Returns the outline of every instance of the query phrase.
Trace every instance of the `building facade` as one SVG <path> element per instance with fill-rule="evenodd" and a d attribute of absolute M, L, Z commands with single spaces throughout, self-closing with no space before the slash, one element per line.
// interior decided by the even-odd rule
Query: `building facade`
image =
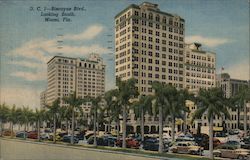
<path fill-rule="evenodd" d="M 60 56 L 56 56 L 51 59 L 47 64 L 48 86 L 46 92 L 46 104 L 50 105 L 58 98 L 68 97 L 71 93 L 76 92 L 76 97 L 83 98 L 87 96 L 94 97 L 104 94 L 105 90 L 105 66 L 102 59 L 99 55 L 95 54 L 90 54 L 89 58 L 82 59 L 80 58 L 73 58 Z M 90 104 L 87 104 L 83 106 L 84 111 L 88 113 L 90 112 Z M 67 106 L 62 100 L 60 106 Z M 43 95 L 44 93 L 40 94 Z"/>
<path fill-rule="evenodd" d="M 177 15 L 164 12 L 159 9 L 157 4 L 145 2 L 140 5 L 136 5 L 132 4 L 115 16 L 115 75 L 123 80 L 134 78 L 136 79 L 136 86 L 140 94 L 148 95 L 153 93 L 151 85 L 153 81 L 158 81 L 162 83 L 168 83 L 178 88 L 184 88 L 184 41 L 185 23 L 184 19 Z M 146 114 L 145 125 L 148 131 L 156 131 L 158 127 L 158 117 L 153 118 L 147 115 Z M 139 120 L 138 121 L 131 110 L 128 119 L 128 125 L 131 125 L 134 131 L 138 130 L 140 125 Z"/>
<path fill-rule="evenodd" d="M 225 95 L 225 97 L 230 98 L 234 96 L 238 93 L 241 86 L 244 85 L 249 85 L 247 80 L 243 80 L 235 79 L 231 78 L 229 74 L 225 73 L 222 73 L 217 75 L 217 84 L 216 82 L 217 87 L 221 87 Z M 225 120 L 225 124 L 228 129 L 234 129 L 239 128 L 237 127 L 243 128 L 244 113 L 242 109 L 238 114 L 238 111 L 235 109 L 229 109 L 230 115 L 230 120 Z M 248 128 L 250 128 L 250 105 L 248 102 L 247 107 L 247 116 Z M 239 118 L 239 122 L 240 126 L 238 126 L 238 120 Z"/>
<path fill-rule="evenodd" d="M 194 92 L 200 89 L 201 88 L 207 89 L 213 87 L 215 87 L 216 79 L 216 55 L 215 53 L 202 50 L 202 45 L 198 43 L 194 43 L 190 44 L 186 44 L 185 47 L 185 68 L 185 85 L 184 85 L 190 92 L 194 91 Z"/>
<path fill-rule="evenodd" d="M 179 88 L 183 88 L 184 76 L 184 68 L 183 64 L 184 60 L 184 27 L 185 21 L 177 15 L 167 13 L 160 10 L 157 4 L 154 4 L 145 2 L 140 5 L 131 5 L 119 13 L 115 17 L 115 61 L 116 65 L 115 70 L 115 75 L 123 80 L 125 80 L 133 77 L 137 81 L 136 85 L 140 94 L 152 94 L 151 82 L 158 81 L 164 83 L 169 83 Z"/>
<path fill-rule="evenodd" d="M 43 109 L 45 108 L 47 103 L 46 100 L 47 94 L 47 90 L 45 90 L 41 92 L 40 95 L 40 108 Z"/>

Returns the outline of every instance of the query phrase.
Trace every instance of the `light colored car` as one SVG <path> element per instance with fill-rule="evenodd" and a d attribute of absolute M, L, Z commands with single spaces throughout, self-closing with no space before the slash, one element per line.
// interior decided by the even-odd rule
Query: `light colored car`
<path fill-rule="evenodd" d="M 249 160 L 250 154 L 250 150 L 244 149 L 234 149 L 237 147 L 233 146 L 227 145 L 221 145 L 223 146 L 219 146 L 218 148 L 213 151 L 214 156 L 233 159 L 245 160 Z"/>
<path fill-rule="evenodd" d="M 174 153 L 183 153 L 187 154 L 202 155 L 203 153 L 204 148 L 199 146 L 192 142 L 188 142 L 190 141 L 186 142 L 177 142 L 173 147 L 172 146 L 170 150 Z"/>

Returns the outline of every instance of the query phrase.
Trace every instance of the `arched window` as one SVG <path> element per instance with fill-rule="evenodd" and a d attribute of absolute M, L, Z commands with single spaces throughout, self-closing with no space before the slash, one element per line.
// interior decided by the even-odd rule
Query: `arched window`
<path fill-rule="evenodd" d="M 163 19 L 163 23 L 166 23 L 166 17 L 164 15 Z"/>
<path fill-rule="evenodd" d="M 160 16 L 158 15 L 156 15 L 156 21 L 159 22 L 160 22 Z"/>
<path fill-rule="evenodd" d="M 149 13 L 149 19 L 152 20 L 153 20 L 153 14 L 151 13 Z"/>

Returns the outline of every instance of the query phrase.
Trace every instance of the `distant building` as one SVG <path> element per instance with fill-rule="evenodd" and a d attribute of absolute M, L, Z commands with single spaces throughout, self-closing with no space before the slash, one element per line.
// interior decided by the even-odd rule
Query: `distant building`
<path fill-rule="evenodd" d="M 51 105 L 53 101 L 59 98 L 68 97 L 71 93 L 76 92 L 77 97 L 83 98 L 87 96 L 96 97 L 105 93 L 105 66 L 102 59 L 99 55 L 95 54 L 90 54 L 90 58 L 73 58 L 60 56 L 56 56 L 51 59 L 47 64 L 48 65 L 47 69 L 48 79 L 48 87 L 45 94 L 44 92 L 40 95 L 46 95 L 46 104 Z M 83 106 L 85 112 L 90 113 L 90 103 Z M 66 104 L 61 100 L 61 106 L 66 106 Z"/>
<path fill-rule="evenodd" d="M 217 77 L 216 83 L 217 87 L 221 87 L 224 93 L 227 98 L 230 98 L 234 96 L 239 92 L 240 86 L 245 85 L 249 85 L 247 80 L 234 79 L 230 77 L 231 76 L 227 73 L 221 73 L 223 74 L 218 74 Z M 238 118 L 238 114 L 236 109 L 230 109 L 230 120 L 227 120 L 225 121 L 227 128 L 232 129 L 238 128 L 237 124 Z M 248 102 L 247 107 L 247 116 L 248 126 L 250 129 L 250 105 Z M 243 116 L 244 114 L 242 109 L 240 112 L 239 122 L 240 120 L 240 127 L 243 127 Z"/>
<path fill-rule="evenodd" d="M 41 92 L 40 95 L 40 108 L 43 109 L 46 107 L 46 100 L 47 94 L 47 90 L 45 90 Z"/>
<path fill-rule="evenodd" d="M 207 89 L 213 87 L 215 87 L 216 77 L 216 54 L 212 52 L 204 51 L 201 47 L 202 45 L 198 43 L 193 43 L 191 44 L 186 44 L 185 51 L 185 68 L 185 88 L 186 88 L 190 91 L 197 91 L 201 88 Z"/>

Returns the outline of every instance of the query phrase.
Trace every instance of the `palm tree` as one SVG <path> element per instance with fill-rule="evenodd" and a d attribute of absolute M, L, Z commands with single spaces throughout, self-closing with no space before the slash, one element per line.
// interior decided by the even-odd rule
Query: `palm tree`
<path fill-rule="evenodd" d="M 94 122 L 94 128 L 93 126 L 94 132 L 94 146 L 97 146 L 96 135 L 96 130 L 98 125 L 97 124 L 97 116 L 98 110 L 100 107 L 100 103 L 102 99 L 102 98 L 103 97 L 99 96 L 95 98 L 88 98 L 89 100 L 87 101 L 90 101 L 92 106 L 91 109 L 92 107 L 91 113 L 92 111 Z"/>
<path fill-rule="evenodd" d="M 196 111 L 194 112 L 193 119 L 199 119 L 203 116 L 201 115 L 207 114 L 209 125 L 209 148 L 210 158 L 213 159 L 213 120 L 215 115 L 219 116 L 217 117 L 225 116 L 226 118 L 230 118 L 230 115 L 228 111 L 227 99 L 224 96 L 223 91 L 219 88 L 211 88 L 207 90 L 203 89 L 200 90 L 197 98 L 197 105 L 198 107 Z"/>
<path fill-rule="evenodd" d="M 37 125 L 36 123 L 37 129 L 38 141 L 40 141 L 40 128 L 41 124 L 45 117 L 44 114 L 45 114 L 45 110 L 44 109 L 38 110 L 37 107 L 34 114 L 36 121 Z"/>
<path fill-rule="evenodd" d="M 68 108 L 72 113 L 72 127 L 71 125 L 72 129 L 71 127 L 72 131 L 70 132 L 72 132 L 71 139 L 71 144 L 74 144 L 74 132 L 75 116 L 75 112 L 76 110 L 80 110 L 82 108 L 80 107 L 85 101 L 86 103 L 86 99 L 82 99 L 77 97 L 76 92 L 73 92 L 75 93 L 69 95 L 69 97 L 63 97 L 63 101 L 69 105 L 68 107 L 70 108 Z"/>
<path fill-rule="evenodd" d="M 115 121 L 117 130 L 116 128 L 117 139 L 119 139 L 120 118 L 119 117 L 121 114 L 122 106 L 119 100 L 118 99 L 118 93 L 119 93 L 118 89 L 115 89 L 111 90 L 107 92 L 106 92 L 104 97 L 106 102 L 106 111 L 110 114 L 106 115 L 109 117 L 109 125 L 111 125 L 111 122 L 114 121 Z M 110 128 L 109 129 L 110 131 Z"/>
<path fill-rule="evenodd" d="M 31 109 L 30 111 L 29 107 L 25 107 L 23 106 L 22 110 L 21 114 L 22 113 L 20 116 L 20 123 L 23 124 L 24 124 L 24 131 L 27 132 L 27 128 L 28 126 L 31 113 Z M 27 138 L 25 133 L 24 135 L 24 139 L 26 139 Z"/>
<path fill-rule="evenodd" d="M 134 103 L 133 107 L 135 114 L 136 117 L 140 117 L 141 135 L 141 139 L 143 143 L 144 140 L 144 122 L 145 114 L 148 113 L 150 115 L 152 115 L 152 103 L 153 97 L 148 95 L 147 96 L 143 95 L 142 95 L 140 96 L 139 97 L 139 101 L 135 103 Z"/>
<path fill-rule="evenodd" d="M 125 81 L 120 80 L 122 79 L 117 79 L 116 84 L 118 88 L 118 95 L 117 97 L 120 102 L 122 106 L 122 115 L 123 119 L 122 128 L 123 135 L 122 146 L 124 148 L 126 148 L 126 126 L 127 116 L 128 106 L 131 104 L 130 100 L 138 96 L 138 92 L 135 86 L 136 83 L 135 79 L 129 79 Z"/>
<path fill-rule="evenodd" d="M 108 132 L 111 132 L 111 125 L 112 121 L 114 118 L 115 117 L 111 115 L 115 115 L 111 113 L 115 111 L 114 109 L 115 99 L 115 98 L 117 95 L 118 90 L 116 89 L 112 89 L 114 90 L 110 90 L 105 93 L 104 98 L 106 103 L 105 108 L 106 114 L 107 112 L 108 122 Z"/>
<path fill-rule="evenodd" d="M 237 107 L 236 110 L 237 108 L 238 116 L 238 126 L 239 128 L 240 120 L 240 110 L 244 109 L 243 110 L 244 114 L 244 130 L 245 134 L 244 134 L 246 137 L 247 129 L 247 101 L 250 101 L 250 87 L 246 85 L 241 85 L 237 94 L 232 98 L 234 102 L 234 103 Z"/>
<path fill-rule="evenodd" d="M 14 126 L 17 122 L 16 107 L 14 104 L 10 110 L 9 115 L 8 113 L 7 118 L 10 124 L 11 138 L 13 138 L 14 131 L 13 130 Z"/>
<path fill-rule="evenodd" d="M 9 110 L 8 106 L 4 103 L 0 105 L 0 123 L 1 121 L 0 128 L 0 135 L 1 137 L 4 127 L 4 123 L 6 123 L 8 118 L 7 115 L 9 115 Z"/>
<path fill-rule="evenodd" d="M 167 94 L 169 99 L 170 105 L 166 108 L 168 113 L 171 115 L 171 119 L 172 123 L 171 128 L 171 132 L 172 142 L 176 141 L 175 140 L 175 126 L 176 118 L 178 117 L 182 117 L 183 111 L 185 115 L 187 111 L 188 113 L 188 110 L 185 104 L 187 99 L 189 96 L 188 91 L 186 90 L 178 90 L 174 87 L 172 86 L 167 87 L 170 89 L 171 89 L 169 93 L 170 94 Z"/>
<path fill-rule="evenodd" d="M 57 117 L 60 111 L 60 98 L 56 98 L 58 99 L 54 100 L 51 106 L 47 105 L 46 107 L 49 109 L 49 113 L 53 116 L 53 142 L 56 143 L 56 131 L 57 127 L 56 125 Z"/>
<path fill-rule="evenodd" d="M 174 89 L 173 87 L 169 85 L 165 85 L 159 82 L 153 82 L 152 87 L 153 88 L 155 93 L 154 96 L 154 107 L 156 111 L 154 112 L 158 113 L 159 119 L 159 153 L 162 153 L 163 151 L 163 119 L 165 119 L 166 118 L 162 116 L 165 115 L 166 117 L 166 107 L 170 106 L 170 100 L 169 95 L 170 97 Z"/>

